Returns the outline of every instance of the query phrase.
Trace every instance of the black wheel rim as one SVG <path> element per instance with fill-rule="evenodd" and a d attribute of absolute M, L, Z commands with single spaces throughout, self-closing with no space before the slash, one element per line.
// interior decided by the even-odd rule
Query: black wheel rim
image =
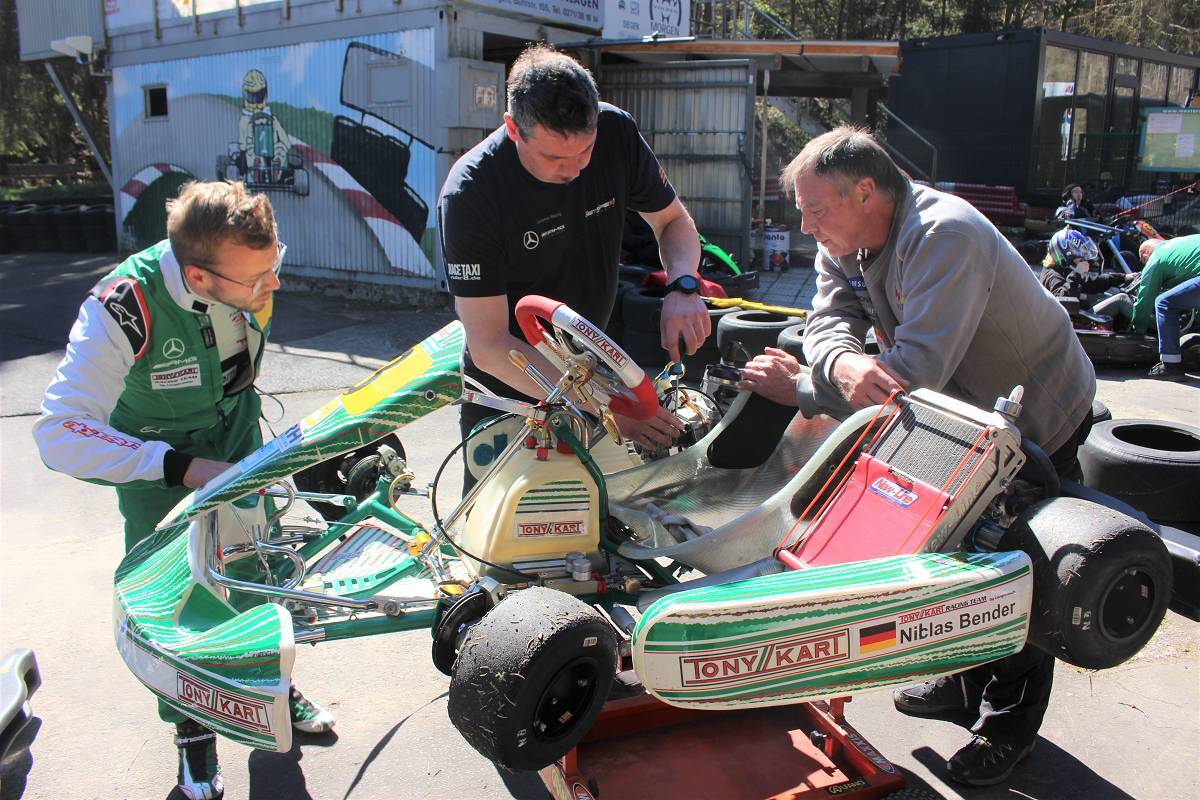
<path fill-rule="evenodd" d="M 594 658 L 582 657 L 570 662 L 557 672 L 547 685 L 536 705 L 532 727 L 536 737 L 543 740 L 552 741 L 564 737 L 575 727 L 585 714 L 595 696 L 599 677 L 598 666 Z"/>
<path fill-rule="evenodd" d="M 1153 578 L 1142 567 L 1132 567 L 1127 569 L 1108 587 L 1101 600 L 1099 611 L 1100 630 L 1109 640 L 1124 641 L 1140 633 L 1149 622 L 1156 601 L 1156 587 Z"/>

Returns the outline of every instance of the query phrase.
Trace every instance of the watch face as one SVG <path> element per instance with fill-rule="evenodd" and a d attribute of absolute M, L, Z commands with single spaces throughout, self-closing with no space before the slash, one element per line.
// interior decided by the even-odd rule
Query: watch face
<path fill-rule="evenodd" d="M 692 275 L 685 275 L 676 279 L 672 284 L 673 288 L 688 293 L 694 293 L 698 291 L 700 287 L 700 283 L 696 277 Z"/>

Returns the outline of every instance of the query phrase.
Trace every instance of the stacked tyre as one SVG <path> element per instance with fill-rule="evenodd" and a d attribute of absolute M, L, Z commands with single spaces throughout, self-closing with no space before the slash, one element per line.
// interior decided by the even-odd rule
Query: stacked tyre
<path fill-rule="evenodd" d="M 10 207 L 7 214 L 8 222 L 14 250 L 18 252 L 25 252 L 37 250 L 37 241 L 32 219 L 36 206 L 32 204 L 18 204 Z"/>
<path fill-rule="evenodd" d="M 85 241 L 81 224 L 80 212 L 81 206 L 77 204 L 65 204 L 54 207 L 54 225 L 58 242 L 62 251 L 69 252 L 83 252 L 85 248 Z"/>
<path fill-rule="evenodd" d="M 6 202 L 0 202 L 0 253 L 5 253 L 10 252 L 13 248 L 13 238 L 11 226 L 9 226 L 8 215 L 9 210 L 14 204 Z"/>
<path fill-rule="evenodd" d="M 803 339 L 806 323 L 801 322 L 787 327 L 779 333 L 776 346 L 794 357 L 802 364 L 806 364 L 803 348 Z"/>
<path fill-rule="evenodd" d="M 55 217 L 56 205 L 35 205 L 30 213 L 29 220 L 33 230 L 36 250 L 46 252 L 60 250 L 54 221 Z"/>
<path fill-rule="evenodd" d="M 800 317 L 761 311 L 740 310 L 723 316 L 720 320 L 717 332 L 717 348 L 722 360 L 740 366 L 763 352 L 768 347 L 776 347 L 782 332 L 804 322 Z"/>
<path fill-rule="evenodd" d="M 1078 457 L 1087 486 L 1122 500 L 1158 522 L 1200 522 L 1200 429 L 1184 424 L 1148 419 L 1108 419 L 1095 422 L 1087 440 L 1079 449 Z"/>
<path fill-rule="evenodd" d="M 92 253 L 110 252 L 116 249 L 115 234 L 115 222 L 113 206 L 109 204 L 82 205 L 79 210 L 79 214 L 85 248 L 87 252 Z"/>
<path fill-rule="evenodd" d="M 669 358 L 661 343 L 661 320 L 663 301 L 668 291 L 663 287 L 643 287 L 627 289 L 622 299 L 623 346 L 626 351 L 639 365 L 656 371 L 662 368 Z M 702 379 L 705 367 L 721 360 L 717 346 L 716 331 L 721 320 L 737 309 L 708 309 L 712 333 L 694 355 L 684 357 L 685 379 L 698 382 Z"/>

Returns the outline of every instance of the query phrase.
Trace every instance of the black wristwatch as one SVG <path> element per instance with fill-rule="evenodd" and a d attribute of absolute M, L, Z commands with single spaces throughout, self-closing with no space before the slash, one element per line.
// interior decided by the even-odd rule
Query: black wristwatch
<path fill-rule="evenodd" d="M 695 275 L 687 274 L 677 278 L 666 286 L 667 292 L 678 291 L 687 294 L 696 294 L 700 289 L 700 281 Z"/>

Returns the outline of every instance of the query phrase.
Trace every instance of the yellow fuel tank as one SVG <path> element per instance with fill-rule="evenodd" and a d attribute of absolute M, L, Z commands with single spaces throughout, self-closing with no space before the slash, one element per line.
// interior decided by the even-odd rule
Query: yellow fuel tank
<path fill-rule="evenodd" d="M 599 566 L 599 498 L 595 481 L 575 456 L 550 450 L 541 460 L 533 449 L 521 449 L 495 474 L 488 478 L 467 518 L 459 542 L 464 550 L 492 563 L 536 574 L 539 562 L 561 562 L 566 553 L 577 550 L 588 556 L 594 566 Z M 471 569 L 511 584 L 516 577 L 467 558 Z"/>

